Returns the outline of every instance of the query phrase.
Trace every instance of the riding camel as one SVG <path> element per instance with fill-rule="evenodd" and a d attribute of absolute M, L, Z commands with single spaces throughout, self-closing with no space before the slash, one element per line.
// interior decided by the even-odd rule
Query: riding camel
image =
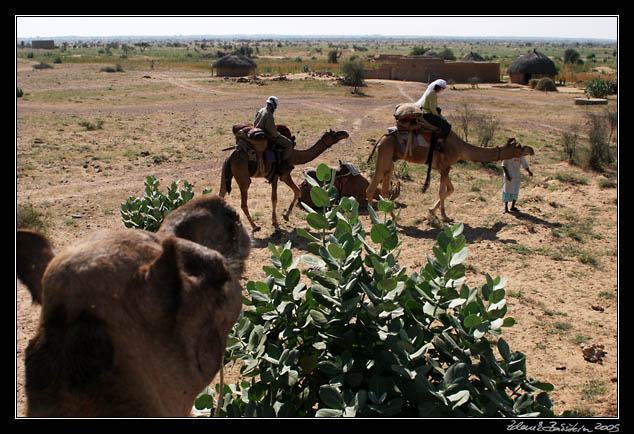
<path fill-rule="evenodd" d="M 235 178 L 241 192 L 241 208 L 246 216 L 254 232 L 259 231 L 261 228 L 255 224 L 249 213 L 247 202 L 248 196 L 248 190 L 251 183 L 251 178 L 266 178 L 270 180 L 272 191 L 271 197 L 272 205 L 272 223 L 276 228 L 278 225 L 276 212 L 277 198 L 277 188 L 278 180 L 281 180 L 291 188 L 294 194 L 293 200 L 287 210 L 283 215 L 284 219 L 288 221 L 290 212 L 297 201 L 301 196 L 301 191 L 292 179 L 291 174 L 292 169 L 287 170 L 280 174 L 275 173 L 275 161 L 260 160 L 261 165 L 249 160 L 249 155 L 245 150 L 238 148 L 224 162 L 222 170 L 219 196 L 223 199 L 226 194 L 231 192 L 231 179 Z M 303 165 L 312 161 L 336 143 L 350 136 L 346 131 L 338 131 L 328 130 L 322 136 L 314 145 L 307 149 L 293 149 L 288 163 L 292 166 Z"/>
<path fill-rule="evenodd" d="M 527 146 L 522 146 L 513 138 L 509 138 L 504 146 L 489 148 L 485 148 L 472 145 L 464 141 L 452 131 L 442 145 L 442 151 L 433 151 L 432 168 L 440 173 L 439 199 L 429 210 L 430 214 L 434 215 L 439 207 L 444 221 L 452 221 L 445 213 L 445 199 L 454 192 L 454 188 L 449 177 L 449 173 L 452 166 L 459 161 L 486 162 L 497 161 L 534 154 L 533 149 Z M 427 164 L 429 146 L 414 146 L 402 151 L 398 139 L 398 132 L 382 136 L 373 149 L 368 160 L 369 162 L 376 149 L 377 154 L 375 174 L 366 191 L 366 197 L 370 203 L 381 180 L 384 192 L 389 187 L 395 161 L 400 160 L 420 164 Z"/>

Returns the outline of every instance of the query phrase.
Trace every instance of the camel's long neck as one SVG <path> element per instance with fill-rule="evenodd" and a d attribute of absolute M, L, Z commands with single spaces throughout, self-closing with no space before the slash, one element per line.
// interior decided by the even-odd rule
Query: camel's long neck
<path fill-rule="evenodd" d="M 307 149 L 299 150 L 294 148 L 290 157 L 290 164 L 295 165 L 300 165 L 309 163 L 315 159 L 328 148 L 325 142 L 320 138 L 314 145 Z"/>
<path fill-rule="evenodd" d="M 460 152 L 460 160 L 463 160 L 475 162 L 489 162 L 503 160 L 511 157 L 512 147 L 505 146 L 489 148 L 479 147 L 468 143 L 455 136 L 455 139 L 461 141 L 461 146 L 459 146 Z"/>

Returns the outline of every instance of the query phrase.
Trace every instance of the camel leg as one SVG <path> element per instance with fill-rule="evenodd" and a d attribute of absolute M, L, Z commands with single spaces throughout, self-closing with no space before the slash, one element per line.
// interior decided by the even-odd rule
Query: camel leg
<path fill-rule="evenodd" d="M 429 209 L 430 214 L 435 215 L 436 210 L 440 207 L 442 218 L 446 221 L 452 220 L 446 215 L 444 203 L 445 199 L 451 194 L 453 193 L 454 189 L 452 184 L 449 178 L 449 168 L 441 170 L 440 175 L 441 175 L 440 179 L 439 198 L 434 205 L 434 206 Z"/>
<path fill-rule="evenodd" d="M 391 176 L 392 178 L 394 166 L 392 165 L 389 169 L 384 175 L 383 178 L 382 189 L 381 194 L 384 199 L 388 199 L 389 201 L 390 186 Z M 391 218 L 394 220 L 396 217 L 393 211 L 391 214 Z"/>
<path fill-rule="evenodd" d="M 375 169 L 375 173 L 366 191 L 366 198 L 368 202 L 368 206 L 372 206 L 372 204 L 375 200 L 375 196 L 379 183 L 383 180 L 383 187 L 382 194 L 386 194 L 385 191 L 389 192 L 389 184 L 392 173 L 394 166 L 390 159 L 391 164 L 387 167 L 382 167 L 377 156 L 377 164 Z M 385 186 L 387 183 L 387 190 L 385 190 Z"/>
<path fill-rule="evenodd" d="M 291 188 L 294 194 L 293 199 L 288 209 L 283 215 L 284 218 L 287 222 L 289 219 L 290 213 L 294 206 L 301 196 L 301 191 L 297 185 L 294 182 L 291 176 L 290 172 L 281 175 L 281 180 Z"/>
<path fill-rule="evenodd" d="M 392 178 L 394 166 L 392 165 L 389 169 L 384 175 L 383 177 L 382 188 L 382 196 L 386 199 L 390 198 L 389 197 L 390 187 L 391 176 Z"/>
<path fill-rule="evenodd" d="M 278 228 L 279 224 L 278 224 L 276 212 L 277 200 L 277 192 L 278 180 L 278 176 L 274 176 L 273 180 L 271 182 L 271 186 L 272 190 L 271 194 L 272 212 L 272 223 L 275 228 Z"/>
<path fill-rule="evenodd" d="M 252 228 L 252 231 L 255 232 L 259 231 L 261 228 L 255 224 L 253 220 L 250 215 L 248 208 L 248 189 L 252 180 L 248 179 L 243 183 L 239 183 L 240 192 L 241 194 L 241 208 L 248 220 Z"/>

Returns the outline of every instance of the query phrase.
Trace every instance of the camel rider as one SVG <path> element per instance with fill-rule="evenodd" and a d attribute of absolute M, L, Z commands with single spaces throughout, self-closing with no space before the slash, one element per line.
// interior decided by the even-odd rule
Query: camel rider
<path fill-rule="evenodd" d="M 274 96 L 270 96 L 266 101 L 266 106 L 259 110 L 256 114 L 254 123 L 254 127 L 262 129 L 267 135 L 269 141 L 281 149 L 281 160 L 279 166 L 279 171 L 284 171 L 292 168 L 289 163 L 289 160 L 293 146 L 294 146 L 292 141 L 278 132 L 273 115 L 278 105 L 278 98 Z"/>
<path fill-rule="evenodd" d="M 432 145 L 440 145 L 448 135 L 451 129 L 451 124 L 440 114 L 442 110 L 438 107 L 437 96 L 445 89 L 447 84 L 445 80 L 439 79 L 429 84 L 424 94 L 415 104 L 423 110 L 423 117 L 426 121 L 440 129 L 440 133 L 432 135 Z"/>

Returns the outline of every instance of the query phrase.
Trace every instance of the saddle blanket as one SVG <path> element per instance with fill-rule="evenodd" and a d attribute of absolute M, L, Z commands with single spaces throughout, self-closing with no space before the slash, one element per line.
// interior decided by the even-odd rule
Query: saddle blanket
<path fill-rule="evenodd" d="M 401 131 L 394 127 L 388 127 L 388 134 L 396 134 L 399 144 L 400 152 L 405 153 L 407 146 L 408 139 L 410 131 Z M 426 133 L 422 134 L 418 133 L 414 133 L 414 138 L 412 146 L 418 146 L 429 147 L 429 142 L 431 139 L 431 134 Z"/>

